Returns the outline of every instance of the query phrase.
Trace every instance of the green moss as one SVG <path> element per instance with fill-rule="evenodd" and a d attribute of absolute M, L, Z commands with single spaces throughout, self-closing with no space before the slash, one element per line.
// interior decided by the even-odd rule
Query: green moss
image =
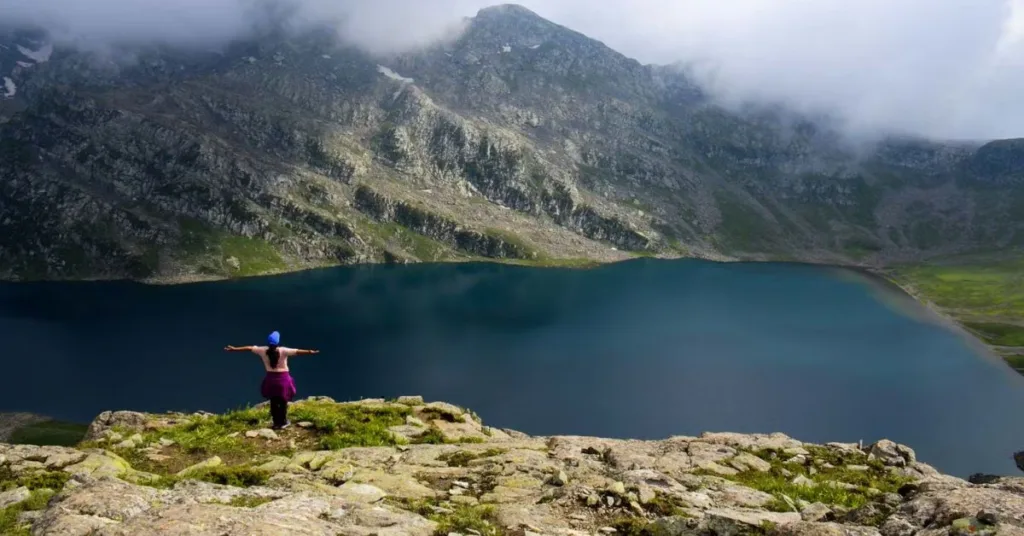
<path fill-rule="evenodd" d="M 54 420 L 50 420 L 31 424 L 15 430 L 7 442 L 14 444 L 73 446 L 80 442 L 88 429 L 88 425 Z"/>

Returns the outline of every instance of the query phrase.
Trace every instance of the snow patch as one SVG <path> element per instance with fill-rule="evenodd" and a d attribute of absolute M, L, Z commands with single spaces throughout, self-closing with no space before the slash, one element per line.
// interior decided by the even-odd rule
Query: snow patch
<path fill-rule="evenodd" d="M 11 98 L 16 94 L 17 88 L 13 80 L 7 76 L 3 78 L 4 83 L 4 87 L 5 91 L 3 97 L 7 98 Z"/>
<path fill-rule="evenodd" d="M 413 83 L 415 79 L 404 77 L 396 73 L 392 70 L 382 65 L 377 65 L 377 71 L 389 78 L 394 80 L 406 83 Z"/>
<path fill-rule="evenodd" d="M 506 44 L 502 47 L 502 51 L 503 53 L 507 53 L 511 52 L 512 49 L 511 46 L 510 46 Z"/>
<path fill-rule="evenodd" d="M 33 66 L 36 64 L 20 61 L 16 61 L 16 64 L 20 67 L 24 68 L 28 68 Z"/>
<path fill-rule="evenodd" d="M 53 51 L 53 44 L 46 44 L 41 48 L 34 51 L 19 45 L 17 47 L 20 52 L 25 56 L 39 63 L 45 62 L 49 60 Z"/>
<path fill-rule="evenodd" d="M 530 46 L 531 49 L 538 49 L 541 45 L 539 44 L 534 45 Z"/>
<path fill-rule="evenodd" d="M 321 57 L 324 59 L 331 59 L 331 56 L 327 54 L 323 54 Z"/>

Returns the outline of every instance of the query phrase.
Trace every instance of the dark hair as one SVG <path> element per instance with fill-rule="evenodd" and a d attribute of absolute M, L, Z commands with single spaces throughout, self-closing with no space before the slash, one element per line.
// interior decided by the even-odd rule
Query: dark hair
<path fill-rule="evenodd" d="M 267 351 L 267 355 L 271 368 L 276 368 L 278 364 L 280 356 L 278 349 L 278 345 L 269 345 Z"/>

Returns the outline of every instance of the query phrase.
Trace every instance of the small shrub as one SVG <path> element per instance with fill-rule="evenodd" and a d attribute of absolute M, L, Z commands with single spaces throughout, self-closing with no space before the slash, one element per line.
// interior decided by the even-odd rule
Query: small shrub
<path fill-rule="evenodd" d="M 203 468 L 186 475 L 181 479 L 192 479 L 217 484 L 239 487 L 246 487 L 257 486 L 265 484 L 270 476 L 268 472 L 245 466 L 216 466 L 218 467 Z"/>
<path fill-rule="evenodd" d="M 26 487 L 31 490 L 50 489 L 56 491 L 62 490 L 66 482 L 70 479 L 71 475 L 63 471 L 35 471 L 23 473 L 16 476 L 6 465 L 0 468 L 0 491 L 6 491 L 20 487 Z"/>
<path fill-rule="evenodd" d="M 435 427 L 430 427 L 427 432 L 417 437 L 413 441 L 414 444 L 445 444 L 446 440 L 440 429 Z"/>
<path fill-rule="evenodd" d="M 253 508 L 273 501 L 274 499 L 269 497 L 251 496 L 240 495 L 232 498 L 228 503 L 231 506 L 249 508 Z"/>
<path fill-rule="evenodd" d="M 454 532 L 464 534 L 469 533 L 484 536 L 499 536 L 504 533 L 495 523 L 494 507 L 489 505 L 477 505 L 473 506 L 461 505 L 456 505 L 450 513 L 433 513 L 427 517 L 438 524 L 436 535 L 444 536 Z"/>

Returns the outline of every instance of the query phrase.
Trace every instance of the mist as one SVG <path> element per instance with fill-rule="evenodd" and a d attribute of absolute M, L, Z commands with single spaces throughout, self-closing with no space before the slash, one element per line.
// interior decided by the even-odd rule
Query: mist
<path fill-rule="evenodd" d="M 684 63 L 707 90 L 727 105 L 751 102 L 783 104 L 799 111 L 836 116 L 850 132 L 911 134 L 941 139 L 984 139 L 1024 136 L 1024 0 L 859 0 L 729 0 L 519 0 L 521 4 L 550 19 L 602 41 L 613 48 L 645 63 Z M 186 46 L 215 46 L 244 35 L 265 16 L 264 0 L 5 0 L 0 3 L 0 22 L 44 26 L 56 39 L 96 47 L 152 43 Z M 379 54 L 402 52 L 457 34 L 462 19 L 495 2 L 480 0 L 286 0 L 293 26 L 326 22 L 337 26 L 342 39 Z"/>

